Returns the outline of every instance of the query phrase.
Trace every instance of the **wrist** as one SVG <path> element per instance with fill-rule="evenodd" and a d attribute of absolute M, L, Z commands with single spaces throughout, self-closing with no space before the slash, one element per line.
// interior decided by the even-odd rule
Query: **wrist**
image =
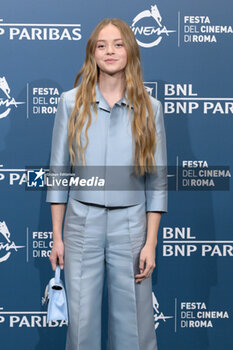
<path fill-rule="evenodd" d="M 54 243 L 58 243 L 62 242 L 62 235 L 63 234 L 59 233 L 54 234 L 53 232 L 53 241 Z"/>
<path fill-rule="evenodd" d="M 152 248 L 156 249 L 157 244 L 157 240 L 152 242 L 152 241 L 147 240 L 145 244 L 146 246 Z"/>

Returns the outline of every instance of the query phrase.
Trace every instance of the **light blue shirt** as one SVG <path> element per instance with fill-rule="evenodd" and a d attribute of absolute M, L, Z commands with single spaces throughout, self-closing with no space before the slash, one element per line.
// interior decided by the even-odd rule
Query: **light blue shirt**
<path fill-rule="evenodd" d="M 82 167 L 80 162 L 76 159 L 74 175 L 87 179 L 92 176 L 98 176 L 102 174 L 108 185 L 105 189 L 90 187 L 95 190 L 84 189 L 82 186 L 51 187 L 48 186 L 47 193 L 46 202 L 57 203 L 66 203 L 69 197 L 86 202 L 109 206 L 128 206 L 146 202 L 146 211 L 155 211 L 168 212 L 167 171 L 167 159 L 166 138 L 162 105 L 160 101 L 150 96 L 154 112 L 157 133 L 156 138 L 155 164 L 158 170 L 156 174 L 147 173 L 143 176 L 136 176 L 134 172 L 134 144 L 131 129 L 131 123 L 133 119 L 133 107 L 132 105 L 129 118 L 128 113 L 128 106 L 126 100 L 126 95 L 118 101 L 111 108 L 106 100 L 101 93 L 97 82 L 96 87 L 97 121 L 91 104 L 91 112 L 92 120 L 88 130 L 89 142 L 84 154 L 87 167 Z M 61 168 L 66 173 L 72 172 L 68 147 L 68 134 L 67 130 L 69 117 L 73 108 L 78 87 L 76 87 L 62 93 L 58 105 L 53 127 L 52 140 L 50 163 L 50 174 L 54 173 Z M 81 133 L 81 140 L 83 146 L 85 143 L 85 130 L 88 120 L 88 116 Z"/>

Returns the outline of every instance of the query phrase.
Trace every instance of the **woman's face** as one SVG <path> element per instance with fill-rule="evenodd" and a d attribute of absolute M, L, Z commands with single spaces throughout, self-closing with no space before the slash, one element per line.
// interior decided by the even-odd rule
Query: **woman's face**
<path fill-rule="evenodd" d="M 97 40 L 94 57 L 101 73 L 101 71 L 110 75 L 113 75 L 122 71 L 125 69 L 127 62 L 127 54 L 121 35 L 120 31 L 115 25 L 109 24 L 100 30 Z"/>

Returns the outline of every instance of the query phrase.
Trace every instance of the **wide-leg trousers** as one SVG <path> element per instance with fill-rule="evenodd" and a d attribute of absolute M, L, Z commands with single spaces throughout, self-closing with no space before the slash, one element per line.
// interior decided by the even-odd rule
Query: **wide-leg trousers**
<path fill-rule="evenodd" d="M 66 339 L 66 350 L 101 350 L 101 314 L 105 264 L 107 273 L 108 303 L 108 350 L 157 350 L 157 339 L 155 331 L 152 298 L 152 281 L 151 277 L 145 279 L 140 284 L 136 283 L 134 275 L 139 273 L 139 256 L 146 239 L 146 218 L 145 203 L 127 207 L 105 207 L 82 202 L 69 197 L 64 223 L 63 237 L 64 245 L 64 274 L 67 297 L 69 317 Z"/>

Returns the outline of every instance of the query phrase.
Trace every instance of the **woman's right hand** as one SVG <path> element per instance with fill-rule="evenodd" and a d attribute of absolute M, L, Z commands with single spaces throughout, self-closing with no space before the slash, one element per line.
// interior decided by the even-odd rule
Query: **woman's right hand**
<path fill-rule="evenodd" d="M 62 270 L 64 267 L 64 244 L 62 240 L 58 240 L 60 241 L 53 241 L 53 246 L 49 257 L 50 263 L 51 261 L 52 268 L 55 272 L 56 269 L 56 266 L 59 265 Z"/>

